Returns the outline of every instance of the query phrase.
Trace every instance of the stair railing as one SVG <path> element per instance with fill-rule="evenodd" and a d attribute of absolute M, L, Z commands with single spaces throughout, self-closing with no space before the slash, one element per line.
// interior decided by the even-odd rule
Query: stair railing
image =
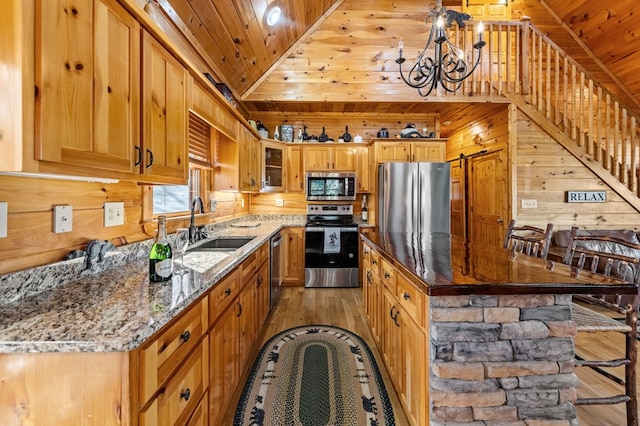
<path fill-rule="evenodd" d="M 592 158 L 635 194 L 639 195 L 638 172 L 640 161 L 640 130 L 636 118 L 586 72 L 581 66 L 531 23 L 529 18 L 524 18 L 520 21 L 497 21 L 485 22 L 483 36 L 487 44 L 482 50 L 478 68 L 463 84 L 456 93 L 448 94 L 439 91 L 437 96 L 454 97 L 483 97 L 490 101 L 507 93 L 523 96 L 526 102 L 541 113 L 562 132 L 569 137 Z M 478 21 L 467 21 L 464 28 L 452 27 L 449 32 L 449 38 L 467 51 L 472 51 L 471 46 L 478 36 Z M 476 60 L 471 52 L 469 61 Z"/>

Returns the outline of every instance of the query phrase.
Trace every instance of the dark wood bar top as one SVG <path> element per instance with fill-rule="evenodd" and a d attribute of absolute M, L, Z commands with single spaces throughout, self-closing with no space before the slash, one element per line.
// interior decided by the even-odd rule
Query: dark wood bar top
<path fill-rule="evenodd" d="M 508 250 L 471 244 L 458 237 L 443 233 L 422 234 L 400 233 L 362 233 L 361 238 L 377 250 L 385 259 L 402 272 L 429 295 L 434 296 L 466 295 L 470 294 L 485 295 L 524 294 L 636 294 L 639 286 L 583 271 L 579 271 L 564 264 L 517 253 L 512 253 Z"/>

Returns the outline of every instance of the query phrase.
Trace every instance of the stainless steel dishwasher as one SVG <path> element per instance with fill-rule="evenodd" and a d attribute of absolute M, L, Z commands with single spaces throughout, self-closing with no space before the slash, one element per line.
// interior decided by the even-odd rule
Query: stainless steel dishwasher
<path fill-rule="evenodd" d="M 279 232 L 271 238 L 270 243 L 271 275 L 270 273 L 270 309 L 272 309 L 279 300 L 282 282 L 282 263 L 281 249 L 282 237 L 280 232 Z"/>

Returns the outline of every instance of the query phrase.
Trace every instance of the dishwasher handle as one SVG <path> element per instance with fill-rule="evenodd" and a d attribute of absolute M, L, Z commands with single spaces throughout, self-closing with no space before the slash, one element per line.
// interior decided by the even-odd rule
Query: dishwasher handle
<path fill-rule="evenodd" d="M 273 239 L 272 239 L 271 243 L 271 247 L 277 247 L 281 245 L 282 241 L 282 235 L 281 237 L 280 235 Z"/>

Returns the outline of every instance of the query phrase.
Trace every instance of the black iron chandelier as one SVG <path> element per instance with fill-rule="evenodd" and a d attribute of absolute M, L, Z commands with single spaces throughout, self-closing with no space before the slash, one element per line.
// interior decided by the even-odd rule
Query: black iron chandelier
<path fill-rule="evenodd" d="M 430 13 L 426 20 L 427 25 L 431 19 L 431 28 L 428 40 L 425 47 L 417 58 L 415 63 L 408 72 L 403 73 L 402 66 L 405 61 L 403 57 L 403 40 L 399 41 L 399 56 L 395 61 L 399 66 L 400 75 L 405 83 L 411 87 L 416 88 L 421 96 L 426 97 L 440 84 L 446 92 L 454 92 L 459 89 L 463 81 L 471 75 L 478 65 L 481 57 L 480 51 L 487 44 L 483 39 L 483 25 L 481 21 L 477 28 L 478 39 L 472 46 L 476 50 L 473 66 L 469 67 L 463 50 L 450 42 L 445 31 L 445 22 L 449 23 L 456 12 L 449 11 L 441 6 L 436 6 Z M 461 19 L 457 21 L 459 26 L 465 26 Z M 433 57 L 427 56 L 430 51 L 434 53 Z"/>

